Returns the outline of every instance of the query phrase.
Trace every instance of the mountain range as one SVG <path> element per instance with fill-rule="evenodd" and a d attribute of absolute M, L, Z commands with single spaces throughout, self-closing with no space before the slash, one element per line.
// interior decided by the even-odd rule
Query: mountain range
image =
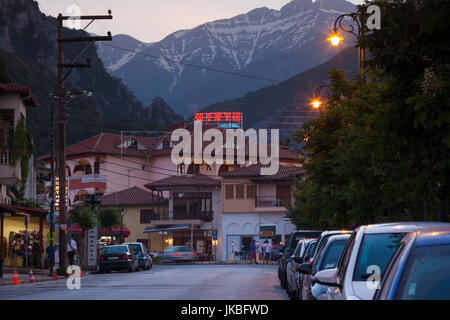
<path fill-rule="evenodd" d="M 112 43 L 97 43 L 98 53 L 109 73 L 121 79 L 143 104 L 162 96 L 179 113 L 185 116 L 191 115 L 195 111 L 212 103 L 237 97 L 265 86 L 285 80 L 294 75 L 325 62 L 338 52 L 329 48 L 326 38 L 337 16 L 341 14 L 354 11 L 354 5 L 344 0 L 293 0 L 277 11 L 264 7 L 227 19 L 212 21 L 188 30 L 180 30 L 169 35 L 160 41 L 152 43 L 144 43 L 125 35 L 114 36 Z M 343 45 L 348 46 L 349 41 Z"/>
<path fill-rule="evenodd" d="M 57 91 L 57 19 L 40 12 L 37 2 L 32 0 L 0 0 L 0 57 L 4 65 L 0 70 L 10 75 L 1 74 L 3 80 L 9 77 L 11 81 L 30 88 L 40 104 L 37 108 L 27 108 L 27 126 L 34 137 L 37 156 L 49 152 L 50 93 Z M 120 130 L 167 130 L 167 126 L 182 121 L 182 117 L 174 113 L 167 104 L 158 103 L 154 106 L 145 107 L 121 81 L 106 72 L 103 62 L 98 56 L 95 46 L 84 43 L 64 43 L 64 54 L 65 62 L 72 62 L 83 50 L 87 49 L 77 62 L 83 62 L 89 58 L 91 67 L 84 69 L 74 69 L 65 82 L 66 89 L 73 91 L 87 90 L 94 94 L 90 97 L 78 97 L 67 100 L 66 110 L 67 114 L 67 145 L 105 131 L 120 133 Z M 90 35 L 83 31 L 64 28 L 63 37 L 86 37 Z M 154 108 L 158 110 L 157 117 L 148 118 Z"/>

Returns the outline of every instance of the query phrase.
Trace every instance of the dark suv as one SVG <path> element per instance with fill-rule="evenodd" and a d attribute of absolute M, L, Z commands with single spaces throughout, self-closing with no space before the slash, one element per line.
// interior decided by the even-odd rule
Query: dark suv
<path fill-rule="evenodd" d="M 317 230 L 297 230 L 290 234 L 288 238 L 285 242 L 285 247 L 281 250 L 282 252 L 278 261 L 278 274 L 282 287 L 286 288 L 287 281 L 286 274 L 287 259 L 292 255 L 296 247 L 298 242 L 302 239 L 308 239 L 312 238 L 316 239 L 319 238 L 323 231 Z"/>

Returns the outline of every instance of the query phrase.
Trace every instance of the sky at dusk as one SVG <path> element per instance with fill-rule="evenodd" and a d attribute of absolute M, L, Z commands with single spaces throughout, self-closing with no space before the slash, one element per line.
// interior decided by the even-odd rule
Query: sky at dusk
<path fill-rule="evenodd" d="M 41 11 L 48 15 L 57 16 L 60 12 L 67 15 L 69 6 L 76 5 L 81 8 L 81 14 L 87 15 L 92 14 L 106 14 L 108 8 L 112 10 L 113 20 L 96 21 L 86 31 L 102 35 L 111 30 L 112 34 L 127 34 L 145 42 L 154 42 L 162 39 L 173 32 L 183 29 L 189 29 L 210 21 L 232 17 L 259 7 L 265 7 L 278 10 L 291 0 L 124 0 L 38 0 Z M 362 0 L 350 0 L 355 4 L 364 2 Z"/>

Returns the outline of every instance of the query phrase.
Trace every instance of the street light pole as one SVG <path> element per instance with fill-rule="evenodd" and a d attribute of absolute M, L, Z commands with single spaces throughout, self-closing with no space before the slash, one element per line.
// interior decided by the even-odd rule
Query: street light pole
<path fill-rule="evenodd" d="M 334 25 L 333 33 L 328 39 L 333 46 L 338 46 L 343 39 L 338 32 L 338 28 L 347 33 L 349 33 L 355 36 L 357 40 L 353 40 L 354 43 L 357 44 L 359 38 L 365 35 L 365 30 L 361 20 L 362 20 L 361 13 L 357 12 L 353 13 L 343 14 L 336 18 Z M 365 80 L 365 49 L 358 45 L 358 65 L 360 69 L 363 80 Z M 343 25 L 344 18 L 350 18 L 354 21 L 355 25 L 349 23 L 349 27 Z"/>

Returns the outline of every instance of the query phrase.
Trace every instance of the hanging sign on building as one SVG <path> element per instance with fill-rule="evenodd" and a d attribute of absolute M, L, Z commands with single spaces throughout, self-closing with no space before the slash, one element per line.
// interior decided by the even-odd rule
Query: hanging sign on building
<path fill-rule="evenodd" d="M 58 212 L 60 211 L 60 186 L 59 179 L 57 176 L 55 179 L 55 211 Z M 68 203 L 68 181 L 66 184 L 65 196 L 66 194 L 66 203 Z"/>
<path fill-rule="evenodd" d="M 260 228 L 259 234 L 260 238 L 271 238 L 275 237 L 276 233 L 276 226 L 274 225 L 261 225 Z"/>

